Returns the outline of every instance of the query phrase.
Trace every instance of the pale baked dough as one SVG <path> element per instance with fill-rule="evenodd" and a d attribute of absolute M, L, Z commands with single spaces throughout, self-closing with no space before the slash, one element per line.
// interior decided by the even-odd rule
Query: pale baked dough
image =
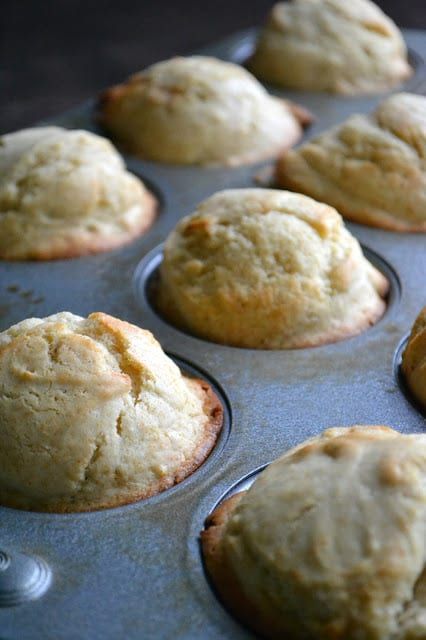
<path fill-rule="evenodd" d="M 155 201 L 140 180 L 125 170 L 124 162 L 108 140 L 86 131 L 68 130 L 58 127 L 39 127 L 5 135 L 0 140 L 0 258 L 13 260 L 66 258 L 109 250 L 129 242 L 149 228 L 155 216 Z"/>
<path fill-rule="evenodd" d="M 385 277 L 366 260 L 357 241 L 345 228 L 340 215 L 332 208 L 301 195 L 283 191 L 262 189 L 241 189 L 218 192 L 199 205 L 195 213 L 182 219 L 166 240 L 156 300 L 157 306 L 172 323 L 198 336 L 217 342 L 242 347 L 275 349 L 313 346 L 346 338 L 362 331 L 378 320 L 385 310 L 384 297 L 389 286 Z"/>
<path fill-rule="evenodd" d="M 236 165 L 253 162 L 276 156 L 282 150 L 295 144 L 303 133 L 298 120 L 300 112 L 284 101 L 269 95 L 259 82 L 246 70 L 234 64 L 207 57 L 194 56 L 185 58 L 178 57 L 158 63 L 131 77 L 125 83 L 112 88 L 103 95 L 100 106 L 100 120 L 116 141 L 129 151 L 143 158 L 166 163 L 189 164 L 215 164 Z"/>
<path fill-rule="evenodd" d="M 302 640 L 423 640 L 426 635 L 426 435 L 402 435 L 388 427 L 357 427 L 335 428 L 287 453 L 264 471 L 247 492 L 238 494 L 219 506 L 208 520 L 202 535 L 203 550 L 208 571 L 221 598 L 236 616 L 264 638 Z"/>
<path fill-rule="evenodd" d="M 342 94 L 378 93 L 397 85 L 411 75 L 412 70 L 407 61 L 407 50 L 399 29 L 376 5 L 368 0 L 294 0 L 276 4 L 271 11 L 266 25 L 260 34 L 254 54 L 249 63 L 250 69 L 262 80 L 295 89 L 313 91 L 325 91 Z"/>
<path fill-rule="evenodd" d="M 407 385 L 412 394 L 423 408 L 426 409 L 426 307 L 424 307 L 419 314 L 414 324 L 402 357 L 402 371 Z"/>
<path fill-rule="evenodd" d="M 207 383 L 183 376 L 178 368 L 165 354 L 151 333 L 102 313 L 93 313 L 86 319 L 64 312 L 42 319 L 27 319 L 0 334 L 0 504 L 23 509 L 64 512 L 89 510 L 115 506 L 148 497 L 169 487 L 185 478 L 201 464 L 212 448 L 222 424 L 222 407 Z"/>
<path fill-rule="evenodd" d="M 392 95 L 383 101 L 371 115 L 352 115 L 348 120 L 302 145 L 297 149 L 284 154 L 278 161 L 276 175 L 278 185 L 300 191 L 336 207 L 343 216 L 357 222 L 396 231 L 412 232 L 426 231 L 426 97 L 405 93 Z"/>

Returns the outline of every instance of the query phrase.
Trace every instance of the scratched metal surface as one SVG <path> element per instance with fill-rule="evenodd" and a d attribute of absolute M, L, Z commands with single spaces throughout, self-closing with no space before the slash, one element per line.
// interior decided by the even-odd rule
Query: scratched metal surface
<path fill-rule="evenodd" d="M 126 248 L 91 257 L 43 263 L 0 263 L 0 330 L 30 315 L 45 316 L 65 309 L 84 316 L 98 309 L 152 330 L 165 349 L 187 370 L 197 372 L 215 382 L 228 409 L 225 431 L 213 454 L 196 473 L 176 487 L 144 502 L 106 511 L 72 515 L 43 514 L 0 508 L 0 547 L 41 555 L 53 570 L 53 585 L 42 599 L 16 607 L 0 609 L 0 640 L 137 640 L 150 638 L 239 639 L 252 637 L 219 604 L 205 579 L 198 547 L 198 535 L 205 518 L 223 494 L 258 467 L 277 457 L 282 451 L 329 426 L 359 423 L 385 423 L 407 432 L 423 431 L 425 420 L 403 393 L 394 374 L 398 348 L 425 300 L 426 262 L 424 236 L 386 232 L 348 223 L 348 227 L 368 250 L 369 257 L 391 279 L 392 289 L 388 311 L 375 327 L 347 341 L 312 349 L 269 352 L 239 349 L 209 343 L 182 333 L 165 323 L 153 310 L 146 295 L 146 284 L 161 259 L 161 243 L 180 217 L 192 211 L 198 202 L 221 188 L 250 186 L 260 165 L 233 169 L 209 169 L 166 166 L 127 158 L 129 168 L 142 177 L 161 200 L 159 216 L 149 233 Z M 348 99 L 316 94 L 274 91 L 295 99 L 312 110 L 318 120 L 305 135 L 309 136 L 346 118 L 352 111 L 369 111 L 381 97 Z M 203 52 L 241 63 L 253 45 L 254 31 L 239 33 L 218 44 L 207 47 Z M 426 54 L 426 32 L 408 31 L 404 32 L 418 68 L 406 87 L 420 92 L 425 75 L 421 60 Z M 93 120 L 93 104 L 88 104 L 50 121 L 69 127 L 97 130 Z"/>

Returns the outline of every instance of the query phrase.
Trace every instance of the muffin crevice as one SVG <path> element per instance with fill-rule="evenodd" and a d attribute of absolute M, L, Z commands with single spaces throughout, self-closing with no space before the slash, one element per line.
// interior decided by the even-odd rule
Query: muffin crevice
<path fill-rule="evenodd" d="M 425 211 L 426 196 L 426 97 L 402 93 L 387 97 L 371 115 L 354 115 L 341 124 L 325 132 L 303 144 L 295 150 L 285 152 L 277 163 L 276 179 L 279 186 L 293 189 L 319 199 L 335 207 L 347 218 L 357 222 L 395 231 L 416 232 L 426 231 Z"/>

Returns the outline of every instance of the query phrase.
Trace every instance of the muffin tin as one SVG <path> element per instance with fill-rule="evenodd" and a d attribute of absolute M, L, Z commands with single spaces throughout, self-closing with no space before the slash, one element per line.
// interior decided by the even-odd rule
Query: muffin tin
<path fill-rule="evenodd" d="M 201 168 L 160 165 L 126 157 L 128 168 L 142 177 L 160 201 L 157 220 L 147 234 L 122 249 L 90 257 L 42 263 L 1 263 L 1 330 L 29 316 L 45 316 L 65 309 L 84 316 L 98 309 L 149 329 L 182 368 L 212 382 L 225 407 L 225 428 L 212 454 L 194 474 L 175 487 L 146 501 L 110 510 L 68 515 L 33 513 L 0 507 L 0 549 L 13 555 L 20 552 L 45 560 L 51 572 L 51 586 L 41 598 L 13 607 L 0 607 L 0 640 L 91 640 L 164 638 L 233 639 L 253 637 L 218 602 L 204 574 L 198 539 L 205 519 L 224 494 L 288 448 L 330 426 L 351 425 L 357 423 L 388 424 L 404 432 L 423 432 L 424 418 L 401 387 L 397 369 L 402 343 L 425 299 L 422 294 L 426 276 L 425 235 L 387 232 L 355 224 L 347 226 L 363 245 L 368 258 L 391 280 L 388 310 L 378 324 L 358 336 L 339 343 L 303 350 L 268 351 L 233 348 L 207 342 L 185 334 L 165 322 L 150 304 L 149 285 L 161 260 L 161 243 L 180 217 L 193 211 L 198 202 L 223 188 L 253 186 L 253 179 L 263 164 L 234 168 Z M 306 105 L 317 118 L 306 134 L 307 138 L 354 113 L 370 111 L 383 96 L 348 98 L 306 93 L 273 91 Z M 251 29 L 197 52 L 243 63 L 253 45 L 255 32 Z M 417 70 L 404 89 L 420 93 L 425 87 L 426 32 L 408 31 L 404 34 Z M 93 118 L 95 102 L 48 121 L 55 124 L 98 131 Z"/>

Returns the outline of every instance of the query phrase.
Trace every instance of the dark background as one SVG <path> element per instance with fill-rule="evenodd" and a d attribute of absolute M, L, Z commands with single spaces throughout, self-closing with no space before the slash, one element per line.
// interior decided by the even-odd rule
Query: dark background
<path fill-rule="evenodd" d="M 5 132 L 31 125 L 39 119 L 67 109 L 98 93 L 100 89 L 122 80 L 131 73 L 152 63 L 178 53 L 188 53 L 200 46 L 221 38 L 237 30 L 261 24 L 272 2 L 268 0 L 251 0 L 181 1 L 161 0 L 150 2 L 126 0 L 117 1 L 99 0 L 48 0 L 44 1 L 0 0 L 0 131 Z M 402 27 L 426 28 L 426 15 L 425 0 L 380 0 L 376 3 Z"/>

